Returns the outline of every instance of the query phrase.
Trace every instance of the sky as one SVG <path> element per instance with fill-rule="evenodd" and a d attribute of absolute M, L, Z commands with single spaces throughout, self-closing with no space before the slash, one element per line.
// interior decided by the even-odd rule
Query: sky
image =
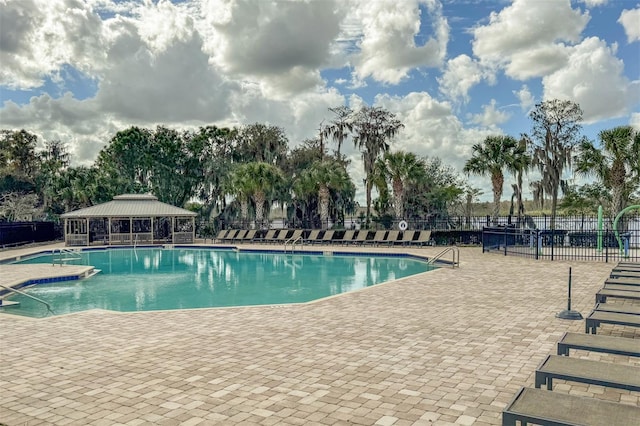
<path fill-rule="evenodd" d="M 411 151 L 422 157 L 437 157 L 460 173 L 474 146 L 490 135 L 510 135 L 517 138 L 533 129 L 529 114 L 536 103 L 552 99 L 567 99 L 579 104 L 584 112 L 583 134 L 596 142 L 599 131 L 622 125 L 640 126 L 640 0 L 309 0 L 305 1 L 257 0 L 0 0 L 0 129 L 25 129 L 45 140 L 60 140 L 68 145 L 73 165 L 90 165 L 116 132 L 134 125 L 154 129 L 158 124 L 185 130 L 205 125 L 232 126 L 260 123 L 283 127 L 292 148 L 317 135 L 319 126 L 333 118 L 329 108 L 344 105 L 357 109 L 364 105 L 381 107 L 396 114 L 405 127 L 391 143 L 391 151 Z M 349 142 L 342 150 L 352 161 L 349 171 L 358 188 L 357 199 L 362 200 L 364 174 L 359 154 Z M 482 198 L 490 199 L 490 178 L 470 177 L 469 184 L 484 191 Z M 514 180 L 508 175 L 505 187 Z"/>

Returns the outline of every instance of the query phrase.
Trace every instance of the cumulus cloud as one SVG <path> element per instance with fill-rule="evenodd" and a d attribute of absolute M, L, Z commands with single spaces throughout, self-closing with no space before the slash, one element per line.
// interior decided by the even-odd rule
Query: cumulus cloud
<path fill-rule="evenodd" d="M 495 75 L 489 70 L 467 55 L 463 54 L 452 59 L 448 60 L 443 72 L 442 77 L 438 78 L 440 92 L 452 100 L 460 100 L 468 103 L 469 99 L 468 93 L 471 88 L 485 79 L 491 83 L 495 82 Z"/>
<path fill-rule="evenodd" d="M 583 13 L 572 9 L 569 0 L 564 0 L 549 2 L 541 2 L 533 0 L 517 0 L 497 13 L 491 13 L 488 24 L 474 28 L 473 52 L 483 64 L 496 67 L 505 67 L 508 76 L 518 79 L 525 79 L 537 76 L 542 76 L 566 63 L 566 54 L 563 49 L 563 42 L 576 43 L 580 41 L 581 34 L 590 18 L 588 12 Z"/>
<path fill-rule="evenodd" d="M 471 117 L 471 121 L 472 123 L 481 125 L 485 127 L 494 128 L 503 123 L 507 121 L 512 116 L 508 112 L 502 111 L 497 108 L 497 104 L 495 99 L 491 99 L 490 103 L 482 106 L 482 114 L 473 114 Z"/>
<path fill-rule="evenodd" d="M 202 10 L 205 20 L 215 31 L 206 32 L 205 49 L 225 72 L 266 79 L 266 83 L 272 82 L 276 89 L 292 92 L 310 88 L 321 83 L 317 69 L 329 61 L 331 43 L 339 32 L 340 17 L 337 12 L 337 7 L 333 1 L 313 2 L 270 2 L 255 0 L 228 2 L 220 0 L 212 0 L 205 2 Z"/>
<path fill-rule="evenodd" d="M 92 75 L 105 63 L 101 48 L 103 42 L 100 30 L 102 22 L 83 1 L 75 0 L 62 0 L 53 2 L 48 0 L 24 0 L 0 2 L 0 72 L 0 84 L 12 88 L 27 89 L 39 87 L 44 83 L 44 79 L 55 75 L 63 64 L 68 64 L 85 73 Z"/>
<path fill-rule="evenodd" d="M 535 103 L 535 99 L 529 89 L 527 85 L 523 85 L 519 91 L 513 91 L 513 93 L 518 99 L 520 103 L 521 110 L 528 112 Z"/>
<path fill-rule="evenodd" d="M 359 32 L 351 26 L 350 31 L 360 51 L 352 56 L 356 78 L 363 79 L 370 77 L 383 83 L 397 84 L 404 79 L 413 67 L 438 67 L 444 59 L 449 35 L 449 27 L 446 20 L 442 15 L 442 8 L 439 2 L 432 0 L 418 0 L 398 2 L 394 0 L 371 1 L 367 0 L 352 0 L 355 6 L 350 10 L 353 14 L 347 22 L 360 22 L 359 30 L 361 35 L 353 36 Z M 433 23 L 435 35 L 422 44 L 416 43 L 415 38 L 420 31 L 421 15 L 420 4 L 424 5 Z"/>
<path fill-rule="evenodd" d="M 580 1 L 586 5 L 586 6 L 591 8 L 593 7 L 602 6 L 608 3 L 608 0 L 582 0 Z"/>
<path fill-rule="evenodd" d="M 618 21 L 622 25 L 624 29 L 629 43 L 640 40 L 640 8 L 629 10 L 623 10 Z"/>
<path fill-rule="evenodd" d="M 600 119 L 618 117 L 628 113 L 640 98 L 640 80 L 630 82 L 623 74 L 624 65 L 615 55 L 615 50 L 607 46 L 605 42 L 595 37 L 586 39 L 571 50 L 567 66 L 558 71 L 543 78 L 544 94 L 544 99 L 569 99 L 579 104 L 583 109 L 585 122 L 593 122 Z"/>

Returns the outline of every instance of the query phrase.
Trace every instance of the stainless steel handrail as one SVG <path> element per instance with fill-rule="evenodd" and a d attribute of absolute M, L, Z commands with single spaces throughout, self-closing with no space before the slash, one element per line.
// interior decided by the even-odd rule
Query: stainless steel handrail
<path fill-rule="evenodd" d="M 440 252 L 432 258 L 428 260 L 427 264 L 433 264 L 438 260 L 442 258 L 446 253 L 451 252 L 452 252 L 453 256 L 452 263 L 452 267 L 454 268 L 459 265 L 459 248 L 455 246 L 450 246 L 452 247 L 448 247 Z"/>
<path fill-rule="evenodd" d="M 63 255 L 67 255 L 71 257 L 67 260 L 82 260 L 82 255 L 75 251 L 70 249 L 64 248 L 54 249 L 52 253 L 52 266 L 55 266 L 56 262 L 56 252 L 57 250 L 59 263 L 62 266 L 64 260 Z"/>
<path fill-rule="evenodd" d="M 296 238 L 295 239 L 291 238 L 284 243 L 284 250 L 286 253 L 287 249 L 287 244 L 291 243 L 291 250 L 293 253 L 295 245 L 295 244 L 299 242 L 303 245 L 304 245 L 304 238 L 301 236 L 300 236 Z"/>
<path fill-rule="evenodd" d="M 19 294 L 37 301 L 43 304 L 47 307 L 48 312 L 55 314 L 51 308 L 50 304 L 43 300 L 37 297 L 28 294 L 19 290 L 0 284 L 0 287 L 4 288 L 5 290 Z"/>

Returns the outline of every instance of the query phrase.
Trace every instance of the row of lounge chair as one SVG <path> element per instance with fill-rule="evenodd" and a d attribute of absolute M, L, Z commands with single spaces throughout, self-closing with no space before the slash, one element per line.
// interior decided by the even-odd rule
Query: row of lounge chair
<path fill-rule="evenodd" d="M 640 366 L 568 357 L 571 349 L 589 351 L 629 357 L 640 357 L 640 339 L 633 337 L 618 337 L 595 335 L 596 329 L 602 324 L 607 324 L 640 327 L 640 304 L 635 303 L 640 297 L 640 264 L 624 262 L 614 267 L 610 277 L 596 295 L 596 306 L 585 320 L 585 334 L 566 332 L 557 343 L 557 355 L 548 355 L 535 371 L 535 388 L 522 387 L 503 412 L 502 425 L 510 425 L 532 423 L 544 425 L 623 425 L 640 424 L 640 406 L 625 404 L 599 399 L 563 394 L 552 392 L 554 378 L 569 381 L 640 392 Z M 625 300 L 625 303 L 606 303 L 608 298 Z M 547 390 L 541 390 L 541 386 L 546 386 Z"/>
<path fill-rule="evenodd" d="M 348 230 L 342 231 L 332 230 L 270 229 L 265 233 L 255 230 L 220 230 L 213 242 L 224 243 L 270 243 L 275 244 L 300 243 L 307 244 L 378 245 L 392 246 L 397 245 L 410 246 L 423 246 L 431 244 L 431 231 L 425 230 L 420 231 L 410 230 L 401 231 L 395 230 L 380 230 L 376 231 L 362 230 Z"/>

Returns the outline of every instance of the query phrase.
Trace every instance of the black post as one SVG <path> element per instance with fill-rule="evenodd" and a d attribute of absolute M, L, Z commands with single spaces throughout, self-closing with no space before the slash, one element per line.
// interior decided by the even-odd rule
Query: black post
<path fill-rule="evenodd" d="M 571 272 L 572 270 L 570 266 L 569 270 L 568 291 L 567 309 L 561 312 L 556 315 L 557 318 L 573 320 L 579 320 L 583 319 L 582 315 L 579 312 L 571 310 L 571 282 L 572 276 Z"/>

